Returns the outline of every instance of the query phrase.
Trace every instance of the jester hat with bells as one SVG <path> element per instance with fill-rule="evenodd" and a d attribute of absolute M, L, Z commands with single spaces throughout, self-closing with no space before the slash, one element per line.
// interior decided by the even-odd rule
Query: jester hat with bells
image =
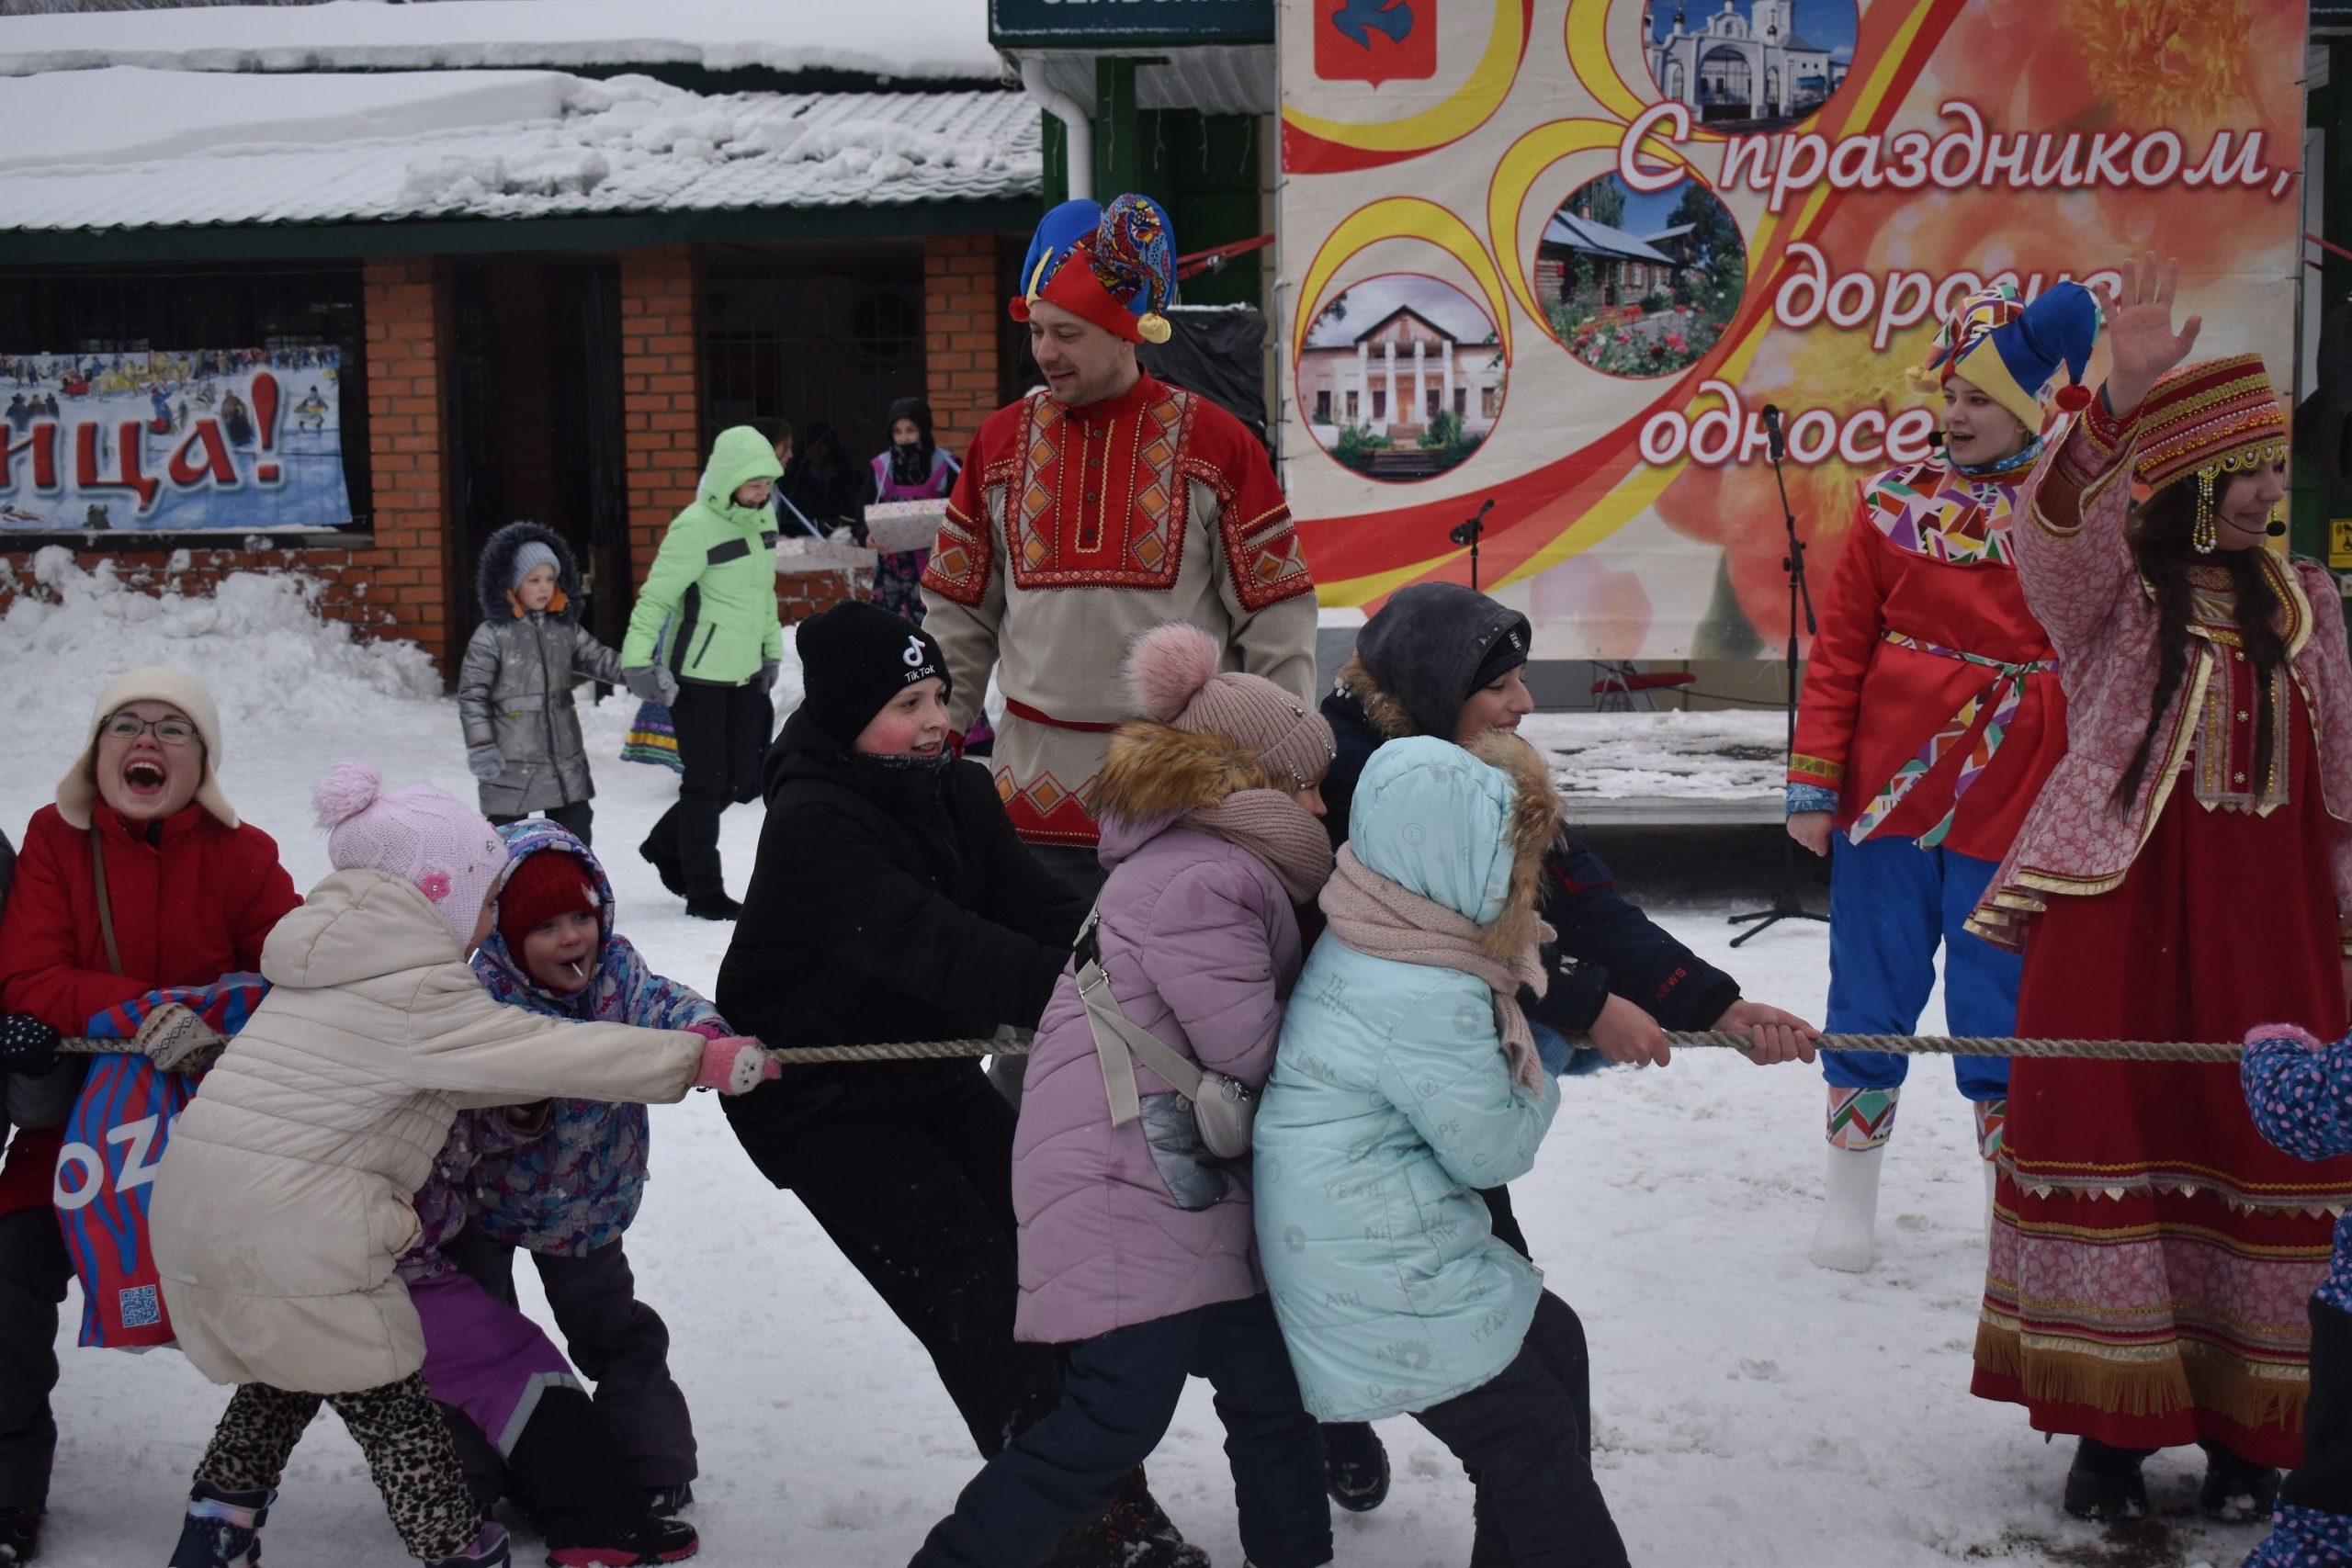
<path fill-rule="evenodd" d="M 1026 323 L 1032 304 L 1040 300 L 1059 306 L 1131 343 L 1165 343 L 1172 330 L 1162 310 L 1173 302 L 1176 288 L 1172 227 L 1163 208 L 1150 197 L 1125 193 L 1105 207 L 1085 199 L 1068 201 L 1048 212 L 1036 229 L 1020 274 L 1021 293 L 1009 302 L 1012 319 Z"/>
<path fill-rule="evenodd" d="M 2064 366 L 2069 380 L 2052 398 L 2060 410 L 2072 412 L 2087 406 L 2092 393 L 2081 384 L 2102 319 L 2095 297 L 2081 285 L 2069 281 L 2057 284 L 2027 303 L 2013 285 L 2000 284 L 1968 295 L 1939 331 L 1924 365 L 1910 376 L 1914 387 L 1923 394 L 1937 393 L 1954 374 L 1975 386 L 2020 422 L 2029 433 L 2040 434 L 2045 420 L 2041 396 Z"/>

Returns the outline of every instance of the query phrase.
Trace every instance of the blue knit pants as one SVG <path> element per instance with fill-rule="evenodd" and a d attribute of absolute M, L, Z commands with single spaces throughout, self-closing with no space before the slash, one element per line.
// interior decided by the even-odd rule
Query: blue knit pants
<path fill-rule="evenodd" d="M 1830 1032 L 1912 1033 L 1933 987 L 1937 950 L 1944 949 L 1946 1011 L 1951 1032 L 1960 1036 L 2013 1036 L 2022 960 L 1966 931 L 1963 926 L 1997 868 L 1996 863 L 1939 848 L 1924 849 L 1910 839 L 1874 838 L 1857 844 L 1833 834 L 1830 909 L 1830 987 L 1826 1027 Z M 1910 1057 L 1894 1053 L 1822 1052 L 1825 1077 L 1834 1088 L 1887 1089 L 1904 1083 Z M 1973 1102 L 2001 1099 L 2007 1093 L 2007 1058 L 1954 1057 L 1960 1091 Z"/>

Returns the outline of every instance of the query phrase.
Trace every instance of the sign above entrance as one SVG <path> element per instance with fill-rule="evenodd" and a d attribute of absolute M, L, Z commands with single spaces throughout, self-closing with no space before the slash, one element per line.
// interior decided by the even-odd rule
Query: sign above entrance
<path fill-rule="evenodd" d="M 263 533 L 336 527 L 351 521 L 341 454 L 339 350 L 330 344 L 266 347 L 0 355 L 0 541 L 12 530 L 174 531 L 216 529 Z"/>
<path fill-rule="evenodd" d="M 1275 37 L 1275 0 L 989 0 L 989 39 L 1000 47 L 1095 48 L 1180 46 L 1193 44 L 1270 44 Z"/>

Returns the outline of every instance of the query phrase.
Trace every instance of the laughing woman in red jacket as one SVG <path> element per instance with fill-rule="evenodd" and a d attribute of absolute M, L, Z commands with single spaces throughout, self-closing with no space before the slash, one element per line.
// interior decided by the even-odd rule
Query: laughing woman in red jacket
<path fill-rule="evenodd" d="M 300 901 L 270 836 L 238 820 L 217 783 L 221 747 L 217 708 L 200 683 L 175 670 L 147 667 L 119 677 L 100 696 L 86 744 L 58 786 L 55 802 L 32 816 L 0 921 L 0 1067 L 6 1074 L 9 1119 L 19 1128 L 0 1170 L 0 1562 L 28 1561 L 36 1551 L 57 1437 L 48 1400 L 57 1378 L 58 1308 L 72 1273 L 52 1201 L 52 1182 L 63 1123 L 81 1079 L 82 1061 L 54 1055 L 57 1035 L 85 1033 L 96 1014 L 161 987 L 209 984 L 227 973 L 256 969 L 268 931 Z"/>

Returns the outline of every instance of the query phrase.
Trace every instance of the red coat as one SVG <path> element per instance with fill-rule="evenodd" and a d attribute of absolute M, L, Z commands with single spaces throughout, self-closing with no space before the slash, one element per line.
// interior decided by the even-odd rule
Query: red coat
<path fill-rule="evenodd" d="M 1876 825 L 1871 836 L 1920 839 L 1952 814 L 1943 848 L 1995 862 L 2004 857 L 2042 782 L 2065 749 L 2064 706 L 2050 640 L 2027 606 L 2005 537 L 2018 486 L 1958 475 L 1940 459 L 1888 469 L 1862 486 L 1860 516 L 1817 607 L 1818 627 L 1804 677 L 1789 780 L 1838 791 L 1837 827 L 1849 830 L 1911 761 L 1926 757 L 1948 729 L 1940 753 Z M 2015 688 L 2018 701 L 1988 761 L 1982 755 L 2002 702 Z M 2015 681 L 1998 669 L 1952 656 L 1960 652 L 2006 666 L 2044 665 Z M 1973 783 L 1954 799 L 1964 768 L 1975 773 Z M 1973 699 L 1977 707 L 1964 724 L 1956 722 Z"/>
<path fill-rule="evenodd" d="M 248 823 L 232 830 L 198 805 L 153 824 L 133 825 L 102 802 L 93 806 L 94 827 L 102 836 L 111 912 L 123 974 L 110 972 L 98 919 L 89 836 L 67 824 L 53 805 L 31 818 L 0 924 L 0 1010 L 32 1014 L 65 1034 L 84 1033 L 95 1014 L 162 986 L 209 984 L 224 974 L 258 968 L 263 942 L 280 918 L 300 903 L 270 836 Z M 61 1132 L 28 1129 L 12 1143 L 0 1179 L 0 1213 L 48 1203 Z"/>

